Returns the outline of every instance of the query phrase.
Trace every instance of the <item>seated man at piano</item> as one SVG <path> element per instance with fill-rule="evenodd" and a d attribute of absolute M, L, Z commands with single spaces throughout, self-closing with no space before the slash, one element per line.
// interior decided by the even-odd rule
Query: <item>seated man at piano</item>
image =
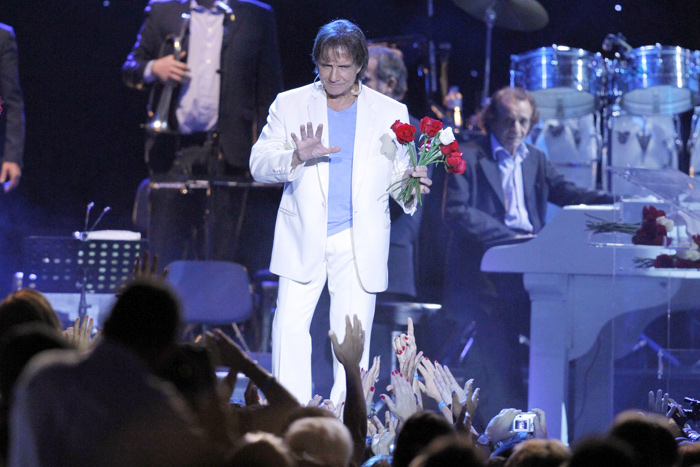
<path fill-rule="evenodd" d="M 448 350 L 447 360 L 467 347 L 473 336 L 473 342 L 465 358 L 465 373 L 486 390 L 484 400 L 479 402 L 479 411 L 486 421 L 504 407 L 527 408 L 526 373 L 528 357 L 527 339 L 529 335 L 530 299 L 523 285 L 522 274 L 485 273 L 481 271 L 480 264 L 485 251 L 492 246 L 523 241 L 534 237 L 544 226 L 548 201 L 560 206 L 576 204 L 611 204 L 614 198 L 607 193 L 579 187 L 559 174 L 542 151 L 524 142 L 525 138 L 539 119 L 534 97 L 524 89 L 506 87 L 494 93 L 489 104 L 478 114 L 478 124 L 485 136 L 476 138 L 461 146 L 466 164 L 465 174 L 448 176 L 445 206 L 445 222 L 452 232 L 446 263 L 444 307 L 447 314 L 446 319 L 457 334 L 449 341 L 462 343 L 461 348 Z"/>

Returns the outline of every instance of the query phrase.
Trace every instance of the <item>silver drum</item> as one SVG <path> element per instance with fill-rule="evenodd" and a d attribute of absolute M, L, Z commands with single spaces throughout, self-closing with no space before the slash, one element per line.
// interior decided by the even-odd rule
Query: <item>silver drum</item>
<path fill-rule="evenodd" d="M 671 115 L 681 113 L 691 109 L 698 104 L 698 53 L 679 47 L 658 45 L 644 46 L 628 52 L 615 71 L 615 83 L 620 100 L 620 106 L 629 113 L 639 115 Z"/>
<path fill-rule="evenodd" d="M 585 50 L 554 45 L 550 47 L 544 47 L 520 54 L 511 56 L 510 82 L 512 86 L 522 87 L 532 92 L 536 100 L 538 108 L 543 119 L 559 119 L 576 118 L 598 110 L 604 92 L 606 73 L 604 60 L 599 53 L 592 53 Z"/>

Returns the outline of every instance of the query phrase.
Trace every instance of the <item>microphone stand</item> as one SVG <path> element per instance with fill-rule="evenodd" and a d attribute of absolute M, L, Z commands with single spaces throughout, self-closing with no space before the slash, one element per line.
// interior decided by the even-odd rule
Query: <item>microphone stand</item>
<path fill-rule="evenodd" d="M 80 280 L 76 285 L 80 292 L 80 296 L 78 310 L 78 315 L 81 321 L 81 323 L 87 313 L 88 309 L 92 307 L 92 305 L 87 304 L 86 296 L 87 292 L 87 276 L 88 270 L 87 265 L 83 261 L 82 270 L 82 276 Z M 90 229 L 88 229 L 90 212 L 94 206 L 94 202 L 90 202 L 87 207 L 84 226 L 84 231 L 80 232 L 76 236 L 82 243 L 87 243 L 89 239 L 89 233 L 93 231 L 99 222 L 101 221 L 105 214 L 111 210 L 110 206 L 105 207 L 96 220 Z"/>
<path fill-rule="evenodd" d="M 482 105 L 486 106 L 489 102 L 490 93 L 489 95 L 491 65 L 492 33 L 497 15 L 492 3 L 487 9 L 484 16 L 484 20 L 487 27 L 485 59 L 484 80 L 484 87 L 482 97 Z"/>

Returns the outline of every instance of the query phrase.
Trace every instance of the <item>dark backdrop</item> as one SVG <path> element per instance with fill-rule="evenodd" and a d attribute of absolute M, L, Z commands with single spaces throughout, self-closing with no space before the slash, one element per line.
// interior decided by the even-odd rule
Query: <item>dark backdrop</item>
<path fill-rule="evenodd" d="M 2 281 L 21 261 L 21 238 L 32 233 L 65 234 L 81 228 L 85 205 L 92 200 L 100 211 L 106 204 L 114 208 L 100 227 L 130 229 L 130 214 L 136 187 L 147 171 L 142 160 L 143 135 L 139 126 L 145 119 L 146 94 L 125 88 L 120 79 L 120 67 L 134 41 L 147 0 L 3 0 L 0 4 L 0 20 L 15 27 L 20 53 L 20 74 L 26 102 L 27 136 L 24 174 L 19 192 L 3 196 L 4 228 L 10 231 L 13 242 L 3 244 Z M 289 89 L 309 82 L 313 76 L 309 53 L 318 26 L 341 16 L 357 22 L 370 38 L 399 38 L 410 35 L 414 40 L 400 43 L 411 66 L 411 111 L 420 116 L 425 110 L 426 95 L 419 72 L 427 62 L 423 38 L 432 37 L 436 44 L 451 44 L 447 65 L 447 83 L 458 85 L 464 94 L 467 115 L 476 108 L 483 85 L 485 24 L 471 17 L 449 0 L 435 0 L 433 22 L 428 21 L 426 0 L 269 0 L 277 12 L 285 85 Z M 556 43 L 598 52 L 606 34 L 622 32 L 633 47 L 657 43 L 678 46 L 694 50 L 700 48 L 697 20 L 700 16 L 700 2 L 681 0 L 593 0 L 586 2 L 541 0 L 551 19 L 544 29 L 530 34 L 495 28 L 494 35 L 491 90 L 508 83 L 509 55 Z"/>

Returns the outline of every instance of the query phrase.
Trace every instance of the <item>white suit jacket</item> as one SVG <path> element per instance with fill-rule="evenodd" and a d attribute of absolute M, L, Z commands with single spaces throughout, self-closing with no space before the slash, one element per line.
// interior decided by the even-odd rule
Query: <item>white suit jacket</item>
<path fill-rule="evenodd" d="M 328 147 L 328 110 L 325 92 L 315 83 L 279 94 L 270 107 L 267 123 L 251 152 L 250 165 L 252 175 L 256 181 L 285 184 L 277 216 L 270 270 L 275 274 L 303 283 L 308 282 L 317 275 L 323 264 L 327 234 L 327 199 L 329 180 L 328 156 L 307 161 L 291 170 L 293 147 L 292 132 L 299 136 L 300 126 L 312 121 L 314 132 L 319 124 L 323 124 L 323 144 Z M 390 235 L 389 193 L 386 188 L 401 178 L 409 163 L 408 151 L 396 141 L 391 125 L 397 120 L 408 123 L 409 118 L 406 106 L 369 88 L 361 86 L 357 104 L 357 122 L 354 146 L 352 174 L 353 242 L 361 284 L 367 292 L 377 293 L 385 290 L 388 284 L 388 272 L 387 265 Z M 415 199 L 402 209 L 410 215 L 415 211 Z"/>

